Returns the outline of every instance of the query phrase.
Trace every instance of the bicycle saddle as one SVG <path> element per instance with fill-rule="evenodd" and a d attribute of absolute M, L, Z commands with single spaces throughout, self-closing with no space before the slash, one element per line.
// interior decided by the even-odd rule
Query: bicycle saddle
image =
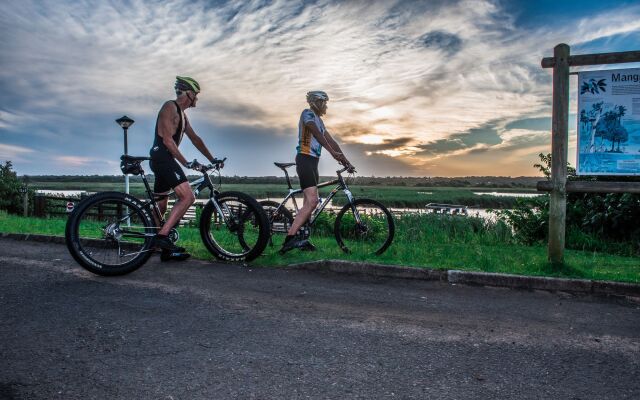
<path fill-rule="evenodd" d="M 275 165 L 280 168 L 284 170 L 289 167 L 292 166 L 297 165 L 294 163 L 282 163 L 274 162 L 274 166 Z"/>

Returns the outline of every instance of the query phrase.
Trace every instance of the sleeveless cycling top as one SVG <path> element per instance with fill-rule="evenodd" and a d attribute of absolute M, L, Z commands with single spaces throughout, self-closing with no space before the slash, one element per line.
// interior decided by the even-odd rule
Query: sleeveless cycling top
<path fill-rule="evenodd" d="M 158 134 L 158 119 L 157 118 L 153 145 L 150 151 L 150 156 L 153 162 L 165 162 L 172 161 L 174 158 L 164 143 L 162 138 Z M 182 111 L 176 101 L 173 101 L 180 117 L 180 122 L 175 132 L 172 137 L 177 146 L 180 145 L 185 129 L 185 118 Z"/>

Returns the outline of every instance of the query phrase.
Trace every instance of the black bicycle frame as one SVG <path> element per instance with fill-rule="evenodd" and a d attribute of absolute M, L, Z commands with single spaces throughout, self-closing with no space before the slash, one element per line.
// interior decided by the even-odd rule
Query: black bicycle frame
<path fill-rule="evenodd" d="M 320 183 L 316 187 L 320 188 L 336 184 L 338 184 L 314 211 L 308 221 L 311 226 L 320 214 L 339 190 L 343 191 L 347 197 L 355 216 L 357 222 L 360 223 L 360 217 L 353 203 L 354 202 L 354 198 L 343 178 L 341 174 L 348 169 L 344 167 L 342 170 L 336 171 L 337 179 Z M 285 174 L 289 190 L 288 194 L 279 205 L 274 212 L 275 215 L 286 203 L 290 198 L 292 199 L 296 213 L 299 211 L 298 205 L 294 196 L 303 192 L 303 189 L 293 189 L 288 174 L 285 169 Z"/>
<path fill-rule="evenodd" d="M 143 170 L 140 175 L 141 175 L 145 188 L 146 194 L 149 199 L 142 204 L 142 209 L 150 208 L 160 222 L 160 226 L 155 228 L 160 228 L 166 222 L 160 211 L 157 201 L 170 196 L 175 192 L 173 190 L 164 195 L 157 195 L 152 191 L 145 174 Z M 197 186 L 193 191 L 196 198 L 203 189 L 210 188 L 210 201 L 212 201 L 217 211 L 224 221 L 229 224 L 220 207 L 214 199 L 215 195 L 219 194 L 219 193 L 213 184 L 208 173 L 204 172 L 203 177 L 188 183 L 192 187 Z M 155 233 L 142 233 L 126 231 L 126 236 L 134 236 L 138 237 L 155 236 Z M 121 223 L 129 219 L 133 212 L 128 214 L 120 220 Z"/>

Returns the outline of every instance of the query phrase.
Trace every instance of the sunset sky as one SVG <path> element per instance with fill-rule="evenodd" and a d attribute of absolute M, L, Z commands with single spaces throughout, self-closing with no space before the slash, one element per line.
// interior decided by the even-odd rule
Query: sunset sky
<path fill-rule="evenodd" d="M 536 175 L 537 153 L 550 151 L 551 71 L 540 68 L 541 58 L 551 56 L 556 43 L 569 43 L 573 54 L 640 50 L 640 4 L 636 1 L 312 1 L 4 1 L 0 2 L 0 161 L 11 160 L 18 174 L 117 174 L 123 147 L 122 129 L 113 121 L 125 114 L 136 121 L 129 131 L 129 154 L 148 155 L 157 113 L 163 101 L 174 98 L 173 85 L 176 74 L 194 77 L 203 86 L 197 108 L 188 110 L 190 122 L 215 155 L 229 157 L 225 174 L 257 176 L 282 174 L 271 162 L 294 160 L 299 115 L 306 106 L 305 92 L 324 89 L 331 97 L 325 123 L 361 175 L 402 176 Z M 576 78 L 571 77 L 570 160 L 575 163 Z M 328 176 L 337 166 L 326 151 L 320 165 L 320 173 Z M 186 138 L 181 147 L 187 158 L 204 160 Z M 632 63 L 602 68 L 639 67 Z"/>

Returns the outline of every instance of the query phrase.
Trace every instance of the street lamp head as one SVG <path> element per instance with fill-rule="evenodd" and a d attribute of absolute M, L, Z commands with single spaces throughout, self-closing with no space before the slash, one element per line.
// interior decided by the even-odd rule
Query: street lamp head
<path fill-rule="evenodd" d="M 126 129 L 132 125 L 135 121 L 125 115 L 115 121 L 124 129 Z"/>

